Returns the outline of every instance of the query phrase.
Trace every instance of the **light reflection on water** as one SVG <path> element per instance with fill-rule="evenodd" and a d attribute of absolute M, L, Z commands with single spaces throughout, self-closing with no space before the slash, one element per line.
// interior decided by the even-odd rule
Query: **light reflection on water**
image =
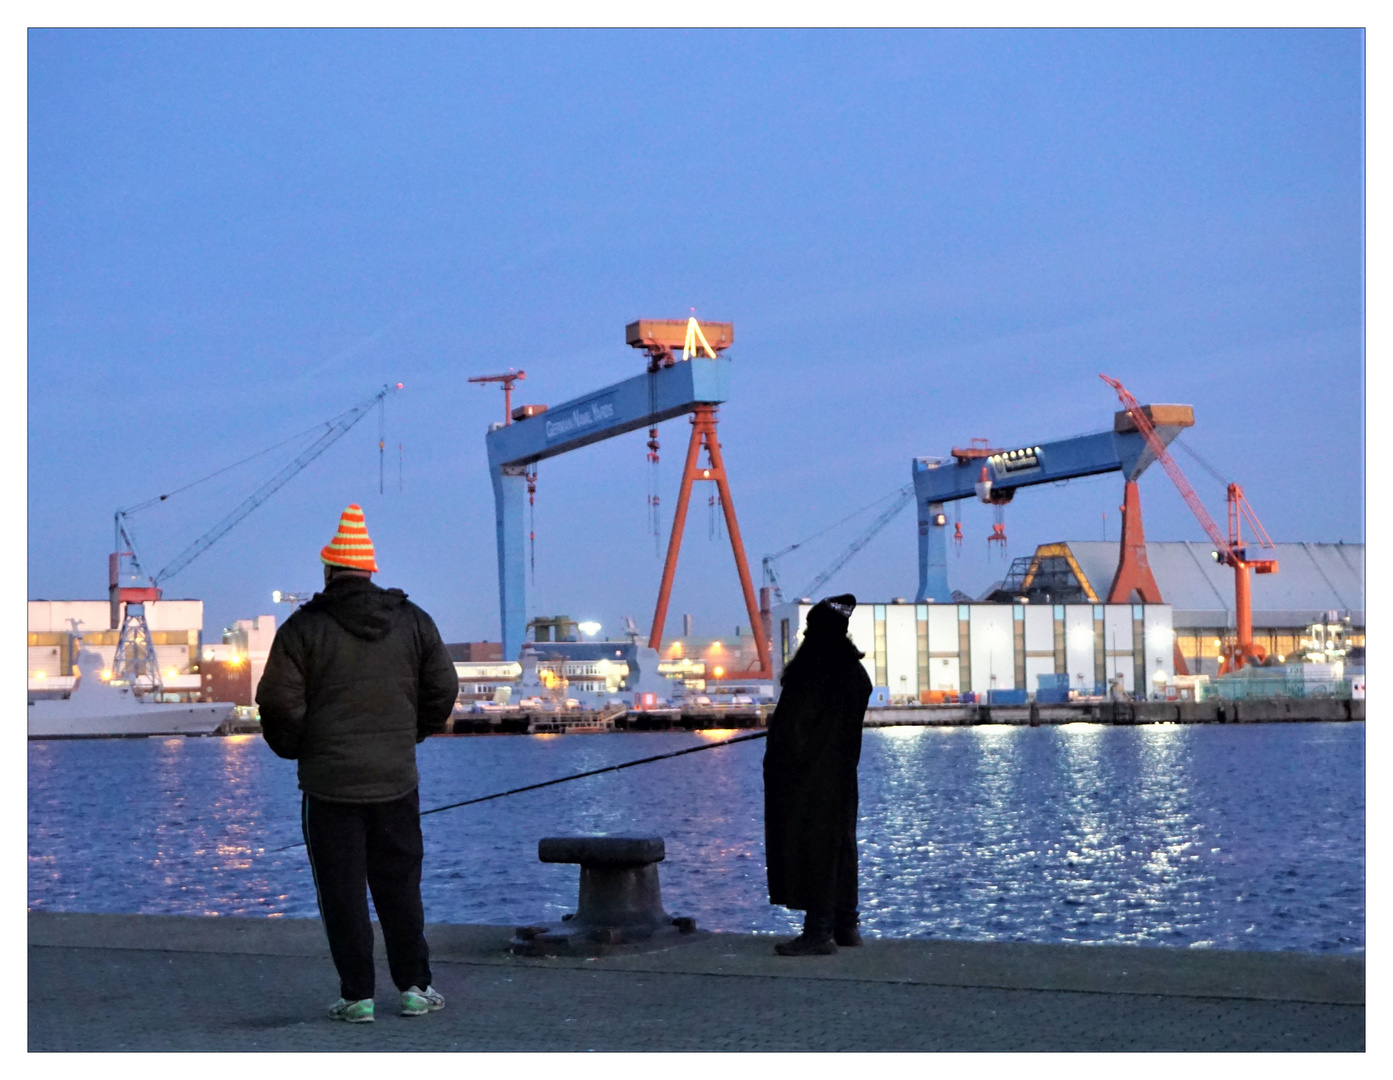
<path fill-rule="evenodd" d="M 1363 724 L 1228 726 L 894 728 L 866 731 L 860 776 L 862 928 L 870 934 L 1071 942 L 1126 942 L 1238 948 L 1361 951 L 1364 940 Z M 33 742 L 29 744 L 29 902 L 31 909 L 313 917 L 317 909 L 303 850 L 273 851 L 300 840 L 294 764 L 276 759 L 258 736 L 228 738 Z M 546 834 L 586 831 L 663 834 L 669 857 L 660 870 L 667 909 L 715 929 L 788 931 L 797 917 L 766 903 L 760 741 L 608 774 L 426 818 L 425 901 L 432 921 L 501 924 L 556 917 L 575 906 L 576 869 L 537 862 L 535 841 Z M 645 734 L 434 739 L 421 746 L 422 806 L 427 807 L 711 741 L 713 734 Z"/>

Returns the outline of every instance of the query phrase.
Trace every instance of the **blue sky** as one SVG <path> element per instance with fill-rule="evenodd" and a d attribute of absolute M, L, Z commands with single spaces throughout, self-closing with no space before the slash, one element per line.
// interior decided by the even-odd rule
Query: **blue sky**
<path fill-rule="evenodd" d="M 318 585 L 318 554 L 348 501 L 363 504 L 386 584 L 401 585 L 433 613 L 449 640 L 498 638 L 493 511 L 482 437 L 502 398 L 467 376 L 525 367 L 519 400 L 555 403 L 642 370 L 621 334 L 632 318 L 698 316 L 735 322 L 733 396 L 721 410 L 722 441 L 751 562 L 906 484 L 911 460 L 982 436 L 1001 446 L 1107 428 L 1117 401 L 1096 374 L 1116 375 L 1141 399 L 1194 404 L 1190 444 L 1243 487 L 1275 540 L 1363 539 L 1364 39 L 1357 31 L 529 32 L 29 32 L 28 593 L 31 598 L 102 597 L 113 511 L 179 486 L 298 433 L 400 380 L 386 413 L 387 486 L 378 494 L 377 416 L 363 422 L 167 586 L 167 595 L 204 598 L 210 637 L 233 619 L 271 611 L 270 592 Z M 541 465 L 533 613 L 649 624 L 662 562 L 646 526 L 645 436 L 638 432 Z M 1013 556 L 1054 540 L 1116 538 L 1121 485 L 1116 475 L 1023 493 L 1005 512 Z M 161 567 L 293 456 L 291 443 L 134 519 L 145 561 Z M 747 622 L 725 541 L 709 539 L 704 497 L 690 520 L 668 626 L 692 612 L 698 633 L 726 633 Z M 915 526 L 908 511 L 828 585 L 873 599 L 914 594 Z M 991 509 L 962 505 L 966 546 L 949 570 L 955 586 L 977 594 L 1006 569 L 986 552 Z M 1151 470 L 1140 485 L 1150 539 L 1203 539 L 1163 472 Z M 781 563 L 787 584 L 810 580 L 870 518 L 859 518 Z M 671 508 L 687 423 L 663 424 L 662 493 Z M 1178 459 L 1217 517 L 1223 490 L 1183 453 Z"/>

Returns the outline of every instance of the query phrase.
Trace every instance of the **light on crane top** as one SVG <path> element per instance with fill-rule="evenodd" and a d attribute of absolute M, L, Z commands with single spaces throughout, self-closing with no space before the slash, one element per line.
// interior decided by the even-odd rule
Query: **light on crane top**
<path fill-rule="evenodd" d="M 683 359 L 687 360 L 698 354 L 698 342 L 712 360 L 717 356 L 706 338 L 696 318 L 692 315 L 687 322 L 683 352 Z"/>

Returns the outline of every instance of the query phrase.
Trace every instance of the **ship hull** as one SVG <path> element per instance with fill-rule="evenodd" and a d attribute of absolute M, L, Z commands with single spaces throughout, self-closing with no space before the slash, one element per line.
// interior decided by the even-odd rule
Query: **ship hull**
<path fill-rule="evenodd" d="M 61 708 L 68 701 L 36 702 L 29 706 L 28 739 L 108 738 L 180 735 L 208 735 L 214 733 L 229 716 L 234 707 L 231 703 L 166 704 L 143 706 L 127 711 L 80 715 Z"/>

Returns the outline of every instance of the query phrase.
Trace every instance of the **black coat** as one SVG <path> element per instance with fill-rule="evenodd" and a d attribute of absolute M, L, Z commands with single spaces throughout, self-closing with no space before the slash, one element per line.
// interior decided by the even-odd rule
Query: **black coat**
<path fill-rule="evenodd" d="M 297 760 L 300 789 L 330 801 L 358 803 L 386 802 L 404 796 L 418 786 L 415 746 L 429 735 L 443 731 L 459 692 L 457 675 L 432 618 L 397 589 L 384 590 L 365 578 L 339 577 L 295 612 L 277 632 L 256 695 L 264 738 L 278 756 Z"/>
<path fill-rule="evenodd" d="M 770 902 L 801 910 L 831 912 L 843 837 L 854 832 L 858 809 L 857 771 L 863 722 L 872 684 L 860 661 L 861 655 L 846 635 L 847 620 L 822 603 L 810 612 L 804 641 L 784 672 L 780 698 L 770 722 L 764 763 L 766 856 Z"/>

